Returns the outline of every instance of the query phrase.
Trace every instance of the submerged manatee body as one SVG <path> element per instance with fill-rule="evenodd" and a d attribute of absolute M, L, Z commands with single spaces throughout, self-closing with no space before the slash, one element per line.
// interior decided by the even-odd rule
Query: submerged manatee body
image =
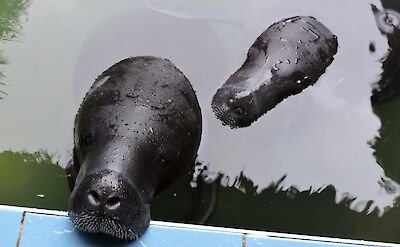
<path fill-rule="evenodd" d="M 212 100 L 212 107 L 217 118 L 221 120 L 224 125 L 228 125 L 232 128 L 245 127 L 249 126 L 260 117 L 286 98 L 299 93 L 309 86 L 314 84 L 332 62 L 338 46 L 336 36 L 332 34 L 330 30 L 314 18 L 307 16 L 298 16 L 276 22 L 261 34 L 250 48 L 245 62 L 217 91 Z"/>
<path fill-rule="evenodd" d="M 154 57 L 134 57 L 122 61 L 114 65 L 99 76 L 86 95 L 75 119 L 74 138 L 74 162 L 70 169 L 74 186 L 70 199 L 68 213 L 73 224 L 82 231 L 107 234 L 121 239 L 130 240 L 135 239 L 147 229 L 150 221 L 150 204 L 153 197 L 176 178 L 185 169 L 194 162 L 200 142 L 201 132 L 201 111 L 194 91 L 188 79 L 170 61 Z"/>

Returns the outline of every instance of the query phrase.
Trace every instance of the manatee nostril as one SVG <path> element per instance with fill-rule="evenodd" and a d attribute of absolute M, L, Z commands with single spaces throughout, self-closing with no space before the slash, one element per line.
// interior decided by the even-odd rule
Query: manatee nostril
<path fill-rule="evenodd" d="M 106 201 L 106 205 L 108 209 L 117 209 L 115 208 L 119 207 L 120 203 L 120 198 L 117 196 L 110 196 Z"/>
<path fill-rule="evenodd" d="M 244 109 L 240 107 L 236 107 L 233 111 L 238 115 L 244 115 L 245 113 Z"/>
<path fill-rule="evenodd" d="M 91 204 L 97 206 L 100 204 L 100 196 L 96 191 L 92 190 L 90 190 L 88 194 L 88 199 Z"/>

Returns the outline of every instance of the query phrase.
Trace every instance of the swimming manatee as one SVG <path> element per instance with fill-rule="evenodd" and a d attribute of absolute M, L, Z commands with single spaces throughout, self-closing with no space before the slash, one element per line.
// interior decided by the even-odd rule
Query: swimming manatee
<path fill-rule="evenodd" d="M 217 118 L 221 120 L 222 124 L 232 128 L 247 127 L 286 98 L 299 93 L 309 86 L 315 84 L 319 78 L 333 61 L 333 57 L 336 53 L 338 45 L 336 36 L 332 34 L 330 30 L 312 16 L 297 16 L 282 20 L 273 24 L 258 37 L 248 51 L 246 61 L 216 92 L 212 100 L 212 108 Z"/>

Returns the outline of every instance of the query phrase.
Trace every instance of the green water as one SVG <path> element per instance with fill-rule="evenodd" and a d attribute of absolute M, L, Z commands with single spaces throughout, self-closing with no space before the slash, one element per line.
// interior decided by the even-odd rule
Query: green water
<path fill-rule="evenodd" d="M 379 132 L 379 138 L 377 138 L 376 142 L 373 146 L 375 151 L 374 155 L 375 155 L 378 163 L 385 169 L 385 173 L 391 178 L 400 183 L 400 168 L 399 170 L 400 158 L 399 154 L 400 146 L 400 115 L 398 114 L 400 110 L 400 99 L 397 99 L 381 104 L 374 106 L 374 112 L 378 115 L 382 122 L 382 126 Z"/>
<path fill-rule="evenodd" d="M 389 48 L 386 37 L 380 34 L 370 8 L 370 2 L 382 7 L 379 1 L 351 1 L 353 8 L 346 8 L 341 19 L 332 14 L 330 9 L 342 9 L 338 1 L 327 1 L 324 7 L 316 1 L 309 1 L 301 5 L 291 1 L 239 1 L 235 3 L 207 1 L 201 4 L 188 1 L 123 1 L 117 5 L 106 1 L 43 1 L 0 0 L 0 204 L 66 210 L 70 191 L 63 168 L 71 158 L 73 120 L 81 99 L 98 74 L 118 60 L 134 55 L 155 55 L 169 58 L 177 64 L 190 79 L 197 92 L 206 125 L 199 154 L 199 161 L 209 166 L 210 176 L 216 179 L 205 192 L 191 185 L 193 171 L 189 170 L 156 198 L 152 205 L 152 219 L 196 223 L 206 211 L 213 212 L 204 224 L 281 232 L 394 242 L 400 243 L 399 227 L 400 213 L 398 206 L 400 175 L 398 152 L 400 146 L 400 99 L 395 97 L 371 106 L 370 97 L 372 84 L 380 79 L 382 68 L 380 60 Z M 241 63 L 249 45 L 271 22 L 295 14 L 309 14 L 325 21 L 339 39 L 339 51 L 332 65 L 314 87 L 284 102 L 262 118 L 251 128 L 233 131 L 219 125 L 211 113 L 209 103 L 212 94 Z M 368 46 L 372 41 L 376 47 L 375 53 L 369 52 Z M 264 12 L 271 9 L 276 10 L 267 17 Z M 349 23 L 348 27 L 340 22 L 346 18 Z M 216 199 L 215 208 L 208 202 Z M 343 0 L 343 7 L 350 3 Z M 391 75 L 396 76 L 396 67 Z"/>
<path fill-rule="evenodd" d="M 52 163 L 51 158 L 44 152 L 40 152 L 32 154 L 21 152 L 16 153 L 9 151 L 5 151 L 0 154 L 0 178 L 1 182 L 0 191 L 0 200 L 1 204 L 12 205 L 41 208 L 58 209 L 65 210 L 70 192 L 68 186 L 64 169 Z"/>

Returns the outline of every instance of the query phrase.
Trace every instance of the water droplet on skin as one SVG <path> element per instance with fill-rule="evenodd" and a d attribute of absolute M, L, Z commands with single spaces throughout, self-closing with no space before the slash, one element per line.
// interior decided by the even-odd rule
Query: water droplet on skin
<path fill-rule="evenodd" d="M 175 192 L 173 196 L 176 197 L 177 196 L 177 192 L 176 194 Z"/>
<path fill-rule="evenodd" d="M 302 40 L 298 40 L 298 43 L 302 43 Z"/>
<path fill-rule="evenodd" d="M 151 133 L 153 134 L 154 132 L 153 133 L 153 128 L 151 127 L 149 128 Z"/>
<path fill-rule="evenodd" d="M 295 64 L 297 64 L 299 60 L 299 59 L 296 58 L 295 60 Z"/>
<path fill-rule="evenodd" d="M 276 71 L 280 70 L 279 69 L 276 65 L 275 63 L 273 66 L 273 69 Z"/>
<path fill-rule="evenodd" d="M 290 64 L 290 60 L 288 59 L 286 59 L 286 63 L 289 64 Z"/>
<path fill-rule="evenodd" d="M 301 80 L 297 80 L 296 83 L 300 84 L 302 81 Z"/>
<path fill-rule="evenodd" d="M 37 197 L 42 198 L 46 197 L 43 195 L 45 194 L 37 194 Z"/>
<path fill-rule="evenodd" d="M 170 99 L 166 100 L 170 103 L 172 103 L 172 100 Z"/>

